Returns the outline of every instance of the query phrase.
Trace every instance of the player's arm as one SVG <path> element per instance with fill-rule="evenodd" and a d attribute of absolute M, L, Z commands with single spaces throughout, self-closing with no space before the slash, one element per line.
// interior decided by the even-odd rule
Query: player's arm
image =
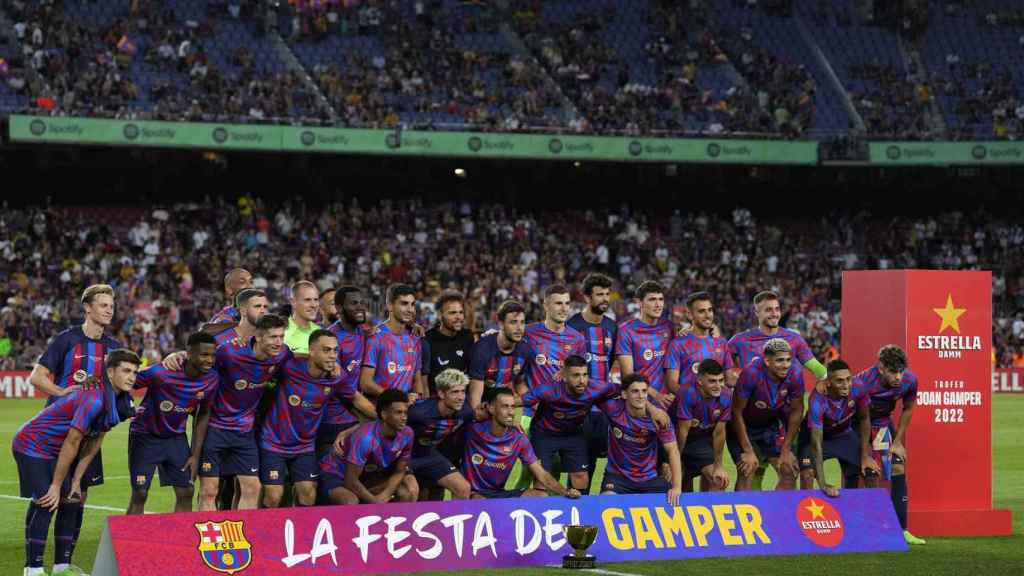
<path fill-rule="evenodd" d="M 360 390 L 363 394 L 375 397 L 379 397 L 384 392 L 384 388 L 378 385 L 374 380 L 376 369 L 376 367 L 364 365 L 361 370 L 360 377 Z"/>
<path fill-rule="evenodd" d="M 861 447 L 861 472 L 864 477 L 875 476 L 879 474 L 878 466 L 875 462 L 872 456 L 871 444 L 870 405 L 866 402 L 862 402 L 858 407 L 858 429 Z"/>
<path fill-rule="evenodd" d="M 81 430 L 71 427 L 61 447 L 57 460 L 50 485 L 46 493 L 36 501 L 37 505 L 50 510 L 51 512 L 56 511 L 60 503 L 61 487 L 70 470 L 71 465 L 78 456 L 84 436 Z"/>
<path fill-rule="evenodd" d="M 904 398 L 902 402 L 902 411 L 895 435 L 890 449 L 893 455 L 905 459 L 905 455 L 904 440 L 906 432 L 911 422 L 914 407 L 916 406 L 916 398 Z"/>
<path fill-rule="evenodd" d="M 399 460 L 395 466 L 395 470 L 388 479 L 383 488 L 376 496 L 378 503 L 384 503 L 389 502 L 393 497 L 396 491 L 401 484 L 403 479 L 407 472 L 408 461 L 404 460 Z"/>
<path fill-rule="evenodd" d="M 667 368 L 665 372 L 665 381 L 667 389 L 673 394 L 679 394 L 681 385 L 680 382 L 680 370 L 677 368 Z"/>
<path fill-rule="evenodd" d="M 688 434 L 692 424 L 692 420 L 688 419 L 678 419 L 676 427 L 676 437 L 678 446 L 685 447 L 688 436 Z"/>
<path fill-rule="evenodd" d="M 786 426 L 784 442 L 780 449 L 779 466 L 790 466 L 796 475 L 800 474 L 796 458 L 792 451 L 792 444 L 797 437 L 804 412 L 804 399 L 802 394 L 796 394 L 789 400 L 789 412 Z"/>
<path fill-rule="evenodd" d="M 484 389 L 484 381 L 479 379 L 471 379 L 469 384 L 468 395 L 469 403 L 472 408 L 475 409 L 479 406 L 482 400 L 482 396 Z"/>
<path fill-rule="evenodd" d="M 680 496 L 682 492 L 683 473 L 679 445 L 675 442 L 664 442 L 663 446 L 668 455 L 672 479 L 671 481 L 672 485 L 667 494 L 669 505 L 674 507 L 678 506 Z"/>
<path fill-rule="evenodd" d="M 804 367 L 810 370 L 819 381 L 825 379 L 827 375 L 827 369 L 822 363 L 812 356 L 810 359 L 803 363 Z"/>
<path fill-rule="evenodd" d="M 81 481 L 88 469 L 91 463 L 99 452 L 105 433 L 101 432 L 95 436 L 87 437 L 80 447 L 79 458 L 72 477 L 71 488 L 68 495 L 69 499 L 80 498 L 81 492 Z"/>
<path fill-rule="evenodd" d="M 567 489 L 563 486 L 549 473 L 542 466 L 540 460 L 534 460 L 528 467 L 534 478 L 546 489 L 550 492 L 573 499 L 580 497 L 579 491 L 574 488 Z"/>
<path fill-rule="evenodd" d="M 634 366 L 632 354 L 621 354 L 616 356 L 618 360 L 621 375 L 623 378 L 633 373 L 634 371 Z"/>
<path fill-rule="evenodd" d="M 413 392 L 418 396 L 415 398 L 410 398 L 410 402 L 415 402 L 417 399 L 429 397 L 428 388 L 428 376 L 421 371 L 417 371 L 414 377 L 414 381 Z"/>
<path fill-rule="evenodd" d="M 344 487 L 356 495 L 362 503 L 386 503 L 388 500 L 378 500 L 376 496 L 369 491 L 361 481 L 360 477 L 363 471 L 363 465 L 348 462 L 346 466 Z"/>
<path fill-rule="evenodd" d="M 239 322 L 231 321 L 232 322 L 206 323 L 200 327 L 200 331 L 201 331 L 215 336 L 230 329 L 235 328 L 239 325 Z"/>
<path fill-rule="evenodd" d="M 813 463 L 814 469 L 818 486 L 826 495 L 833 498 L 839 496 L 839 489 L 828 484 L 825 479 L 823 464 L 823 451 L 822 447 L 823 437 L 823 430 L 819 427 L 810 427 L 810 431 Z"/>
<path fill-rule="evenodd" d="M 714 456 L 714 460 L 712 476 L 718 485 L 724 489 L 729 481 L 729 477 L 723 466 L 723 457 L 727 434 L 726 429 L 726 422 L 718 422 L 715 427 L 712 438 L 712 444 Z"/>
<path fill-rule="evenodd" d="M 741 461 L 737 463 L 737 467 L 742 474 L 747 475 L 752 474 L 759 464 L 757 457 L 750 442 L 743 412 L 747 404 L 748 399 L 738 395 L 733 400 L 733 410 L 732 421 L 742 452 Z"/>
<path fill-rule="evenodd" d="M 191 475 L 194 480 L 199 471 L 198 464 L 207 432 L 211 413 L 208 405 L 204 403 L 197 414 L 193 418 L 193 430 L 191 452 L 190 456 L 183 470 L 189 469 Z"/>
<path fill-rule="evenodd" d="M 658 427 L 658 428 L 671 430 L 671 420 L 667 412 L 662 407 L 655 404 L 648 400 L 647 405 L 648 414 Z"/>
<path fill-rule="evenodd" d="M 353 407 L 363 416 L 370 420 L 374 420 L 377 418 L 375 405 L 368 400 L 361 392 L 356 391 L 353 397 L 352 402 Z"/>
<path fill-rule="evenodd" d="M 50 370 L 41 364 L 37 363 L 34 366 L 29 378 L 30 383 L 38 390 L 40 390 L 49 396 L 62 397 L 80 388 L 77 384 L 63 388 L 56 385 L 53 381 L 53 376 Z"/>

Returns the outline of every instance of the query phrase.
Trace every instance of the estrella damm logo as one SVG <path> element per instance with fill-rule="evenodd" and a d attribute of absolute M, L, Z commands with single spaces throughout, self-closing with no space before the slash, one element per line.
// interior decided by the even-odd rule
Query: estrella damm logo
<path fill-rule="evenodd" d="M 223 521 L 221 522 L 204 522 L 194 524 L 200 536 L 198 548 L 205 564 L 210 568 L 216 571 L 232 575 L 245 569 L 250 565 L 252 558 L 251 544 L 245 537 L 243 530 L 243 521 Z"/>
<path fill-rule="evenodd" d="M 822 498 L 808 497 L 800 501 L 796 510 L 797 522 L 807 538 L 819 546 L 829 548 L 835 547 L 842 541 L 844 534 L 844 527 L 842 519 L 838 511 L 829 503 Z"/>

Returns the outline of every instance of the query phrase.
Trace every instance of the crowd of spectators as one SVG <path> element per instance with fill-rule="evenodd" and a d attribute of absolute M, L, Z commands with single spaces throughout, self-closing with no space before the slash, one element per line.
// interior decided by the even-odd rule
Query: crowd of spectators
<path fill-rule="evenodd" d="M 184 337 L 224 305 L 223 276 L 231 267 L 242 266 L 253 272 L 255 286 L 266 289 L 274 303 L 287 303 L 290 283 L 301 278 L 315 281 L 322 289 L 347 282 L 369 289 L 375 317 L 380 318 L 385 287 L 392 282 L 411 283 L 420 292 L 420 323 L 431 324 L 436 316 L 432 301 L 445 288 L 459 289 L 467 295 L 467 326 L 479 333 L 491 327 L 496 306 L 509 297 L 526 303 L 529 321 L 539 320 L 542 287 L 557 281 L 573 284 L 575 307 L 583 306 L 578 283 L 591 271 L 603 271 L 617 280 L 612 311 L 620 322 L 638 311 L 630 295 L 641 280 L 657 279 L 667 287 L 668 312 L 676 323 L 684 322 L 683 302 L 690 291 L 709 290 L 715 297 L 717 321 L 727 336 L 752 325 L 751 297 L 761 289 L 774 289 L 784 297 L 784 324 L 801 331 L 821 358 L 830 358 L 839 348 L 841 270 L 864 268 L 993 269 L 994 347 L 999 365 L 1024 365 L 1024 226 L 980 211 L 906 220 L 861 214 L 827 214 L 818 221 L 763 220 L 741 207 L 730 214 L 636 211 L 626 208 L 535 212 L 501 205 L 448 204 L 424 205 L 418 200 L 367 204 L 355 198 L 316 209 L 294 200 L 278 205 L 245 195 L 230 203 L 221 198 L 200 204 L 142 208 L 43 208 L 3 210 L 0 222 L 0 369 L 29 369 L 51 335 L 82 318 L 78 297 L 85 285 L 101 281 L 115 285 L 118 306 L 112 334 L 152 360 L 182 346 Z"/>

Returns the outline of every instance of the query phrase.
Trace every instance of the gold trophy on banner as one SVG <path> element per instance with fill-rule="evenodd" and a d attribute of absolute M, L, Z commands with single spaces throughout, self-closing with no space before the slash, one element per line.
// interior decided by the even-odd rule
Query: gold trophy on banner
<path fill-rule="evenodd" d="M 596 538 L 598 529 L 596 525 L 567 525 L 563 527 L 563 532 L 570 546 L 574 549 L 574 553 L 563 557 L 562 567 L 566 569 L 593 569 L 596 565 L 596 556 L 586 554 L 586 549 L 593 544 Z"/>

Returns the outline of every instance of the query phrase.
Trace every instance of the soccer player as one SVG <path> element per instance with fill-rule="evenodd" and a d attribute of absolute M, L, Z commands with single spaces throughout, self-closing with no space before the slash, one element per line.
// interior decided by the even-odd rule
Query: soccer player
<path fill-rule="evenodd" d="M 104 332 L 112 321 L 115 309 L 114 291 L 111 286 L 103 284 L 90 285 L 83 291 L 80 301 L 83 307 L 84 321 L 82 325 L 69 328 L 58 334 L 48 345 L 46 350 L 39 358 L 30 375 L 30 384 L 48 395 L 47 405 L 52 404 L 65 395 L 72 393 L 84 385 L 94 386 L 103 381 L 105 355 L 111 351 L 122 348 L 122 344 Z M 88 488 L 103 484 L 104 471 L 101 451 L 91 461 L 90 467 L 82 481 L 81 501 L 83 505 L 88 501 Z M 131 396 L 121 396 L 119 400 L 119 411 L 126 416 L 131 412 Z M 74 535 L 76 541 L 81 528 L 82 518 L 79 514 Z"/>
<path fill-rule="evenodd" d="M 239 311 L 234 304 L 236 295 L 242 290 L 252 288 L 253 284 L 251 273 L 243 268 L 234 268 L 226 274 L 224 281 L 225 295 L 230 304 L 217 312 L 203 328 L 203 330 L 215 334 L 234 326 L 241 318 Z"/>
<path fill-rule="evenodd" d="M 20 427 L 14 435 L 12 450 L 18 469 L 21 496 L 30 500 L 25 521 L 26 576 L 44 575 L 43 560 L 52 514 L 57 513 L 54 533 L 56 545 L 53 572 L 55 576 L 72 576 L 83 572 L 71 563 L 83 514 L 83 483 L 87 478 L 90 463 L 96 456 L 106 431 L 119 423 L 120 419 L 116 405 L 118 396 L 126 395 L 132 388 L 141 361 L 135 353 L 124 349 L 117 349 L 108 353 L 103 361 L 104 372 L 100 374 L 99 384 L 89 389 L 74 389 L 47 406 L 38 414 Z"/>
<path fill-rule="evenodd" d="M 571 486 L 581 491 L 588 490 L 590 483 L 590 474 L 587 437 L 584 433 L 584 423 L 595 404 L 618 394 L 618 388 L 610 383 L 588 377 L 588 363 L 582 356 L 572 355 L 565 359 L 561 369 L 562 377 L 556 382 L 543 384 L 530 389 L 522 398 L 522 405 L 534 407 L 536 411 L 529 430 L 531 444 L 544 469 L 550 473 L 554 470 L 554 456 L 559 455 L 562 469 L 568 473 Z"/>
<path fill-rule="evenodd" d="M 367 338 L 360 377 L 360 388 L 364 395 L 372 401 L 388 389 L 396 389 L 411 395 L 409 401 L 414 403 L 419 397 L 426 397 L 424 385 L 420 376 L 421 364 L 421 340 L 410 332 L 409 328 L 414 322 L 416 314 L 416 303 L 415 290 L 410 286 L 403 284 L 393 284 L 388 288 L 387 299 L 389 314 L 388 320 L 378 326 L 375 334 Z"/>
<path fill-rule="evenodd" d="M 692 477 L 701 476 L 701 491 L 724 491 L 730 479 L 723 467 L 723 450 L 726 440 L 726 427 L 732 416 L 732 392 L 725 384 L 725 367 L 714 358 L 705 358 L 696 365 L 696 384 L 683 390 L 674 405 L 677 443 L 681 450 L 685 477 L 684 486 L 689 492 L 692 488 Z"/>
<path fill-rule="evenodd" d="M 633 373 L 622 377 L 622 399 L 608 399 L 598 403 L 598 407 L 604 412 L 609 421 L 609 439 L 608 462 L 603 481 L 602 494 L 633 494 L 666 493 L 670 506 L 677 506 L 682 489 L 683 473 L 675 435 L 670 427 L 657 426 L 648 409 L 648 383 L 641 373 Z M 659 445 L 666 451 L 671 474 L 671 484 L 658 474 L 658 461 Z"/>
<path fill-rule="evenodd" d="M 414 437 L 412 429 L 406 425 L 410 400 L 405 392 L 391 388 L 383 391 L 377 401 L 377 412 L 379 420 L 362 424 L 345 439 L 344 458 L 333 450 L 326 453 L 320 462 L 321 474 L 320 489 L 322 500 L 333 504 L 386 503 L 395 500 L 402 502 L 415 502 L 418 498 L 419 490 L 415 477 L 407 472 Z"/>
<path fill-rule="evenodd" d="M 762 291 L 755 295 L 753 301 L 754 311 L 758 323 L 757 327 L 734 335 L 728 342 L 730 354 L 736 358 L 735 369 L 742 370 L 753 358 L 761 356 L 761 351 L 768 340 L 779 337 L 787 341 L 800 364 L 806 367 L 820 380 L 825 378 L 827 369 L 814 357 L 813 353 L 802 336 L 797 331 L 781 327 L 780 322 L 782 315 L 779 295 L 770 291 Z"/>
<path fill-rule="evenodd" d="M 267 313 L 269 305 L 266 293 L 261 290 L 249 288 L 239 292 L 235 299 L 236 305 L 240 318 L 239 322 L 233 327 L 216 334 L 215 341 L 217 346 L 236 339 L 240 342 L 248 342 L 255 334 L 255 326 L 259 319 Z"/>
<path fill-rule="evenodd" d="M 640 304 L 640 318 L 631 319 L 620 326 L 615 346 L 615 350 L 623 377 L 636 373 L 642 374 L 649 387 L 648 393 L 653 402 L 663 409 L 667 409 L 674 399 L 674 395 L 665 388 L 665 361 L 668 348 L 674 334 L 673 326 L 669 318 L 663 318 L 664 304 L 664 288 L 655 281 L 645 281 L 636 289 L 636 298 Z"/>
<path fill-rule="evenodd" d="M 586 344 L 584 338 L 580 333 L 566 325 L 569 313 L 570 297 L 569 289 L 564 284 L 554 284 L 545 288 L 543 304 L 545 315 L 544 321 L 531 324 L 526 327 L 524 337 L 528 352 L 528 361 L 525 381 L 518 384 L 518 393 L 520 397 L 525 394 L 529 388 L 558 385 L 562 376 L 561 368 L 565 359 L 571 355 L 586 356 Z M 528 489 L 532 483 L 528 467 L 522 467 L 516 482 L 517 489 L 522 490 Z M 527 406 L 522 411 L 521 424 L 522 430 L 529 430 L 533 409 Z"/>
<path fill-rule="evenodd" d="M 869 437 L 870 426 L 867 396 L 862 389 L 852 388 L 852 376 L 848 364 L 840 358 L 829 362 L 826 394 L 813 389 L 809 397 L 806 417 L 801 428 L 799 440 L 799 451 L 802 486 L 808 489 L 816 477 L 818 486 L 829 497 L 839 496 L 839 489 L 825 482 L 823 461 L 833 457 L 839 460 L 846 488 L 856 488 L 863 469 L 865 476 L 877 476 L 877 466 L 871 456 Z M 858 432 L 854 432 L 852 426 L 856 416 L 858 423 Z"/>
<path fill-rule="evenodd" d="M 727 445 L 738 472 L 736 491 L 751 490 L 754 472 L 766 462 L 774 468 L 779 475 L 778 491 L 794 489 L 798 471 L 796 458 L 792 451 L 792 445 L 797 436 L 804 409 L 804 379 L 801 366 L 792 362 L 792 349 L 787 341 L 781 338 L 772 338 L 764 345 L 763 358 L 755 358 L 741 372 L 734 391 L 732 425 L 727 431 Z"/>
<path fill-rule="evenodd" d="M 279 507 L 283 494 L 286 476 L 294 486 L 296 503 L 300 506 L 315 505 L 319 472 L 315 448 L 315 441 L 327 400 L 336 395 L 349 404 L 359 402 L 359 410 L 373 413 L 375 407 L 353 389 L 344 385 L 346 377 L 338 363 L 338 340 L 330 330 L 318 329 L 311 334 L 307 345 L 308 357 L 292 357 L 282 363 L 270 407 L 260 429 L 260 481 L 264 488 L 263 506 L 269 508 Z"/>
<path fill-rule="evenodd" d="M 187 343 L 187 359 L 181 371 L 170 371 L 157 363 L 138 373 L 134 388 L 145 388 L 146 393 L 138 408 L 130 427 L 128 448 L 130 479 L 132 491 L 127 514 L 143 514 L 153 476 L 158 466 L 161 486 L 172 486 L 176 495 L 175 512 L 188 512 L 192 511 L 193 483 L 198 464 L 192 457 L 186 433 L 186 427 L 189 416 L 211 401 L 217 390 L 220 382 L 217 372 L 213 370 L 216 348 L 213 335 L 199 331 L 190 336 Z"/>
<path fill-rule="evenodd" d="M 908 544 L 925 544 L 924 540 L 916 537 L 906 529 L 908 498 L 905 472 L 906 452 L 904 444 L 905 435 L 910 425 L 916 401 L 918 383 L 916 375 L 908 369 L 906 353 L 896 345 L 886 345 L 879 350 L 877 365 L 858 374 L 854 380 L 854 387 L 863 390 L 870 402 L 871 434 L 873 441 L 873 456 L 879 463 L 886 478 L 890 483 L 892 501 Z M 897 402 L 901 402 L 902 412 L 898 423 L 894 429 L 891 417 Z M 870 487 L 878 487 L 878 477 L 865 476 L 865 484 Z"/>
<path fill-rule="evenodd" d="M 285 334 L 285 344 L 294 354 L 307 354 L 310 335 L 321 327 L 315 323 L 316 317 L 320 310 L 319 293 L 316 285 L 309 281 L 301 280 L 291 284 L 291 314 Z"/>
<path fill-rule="evenodd" d="M 517 301 L 509 300 L 502 303 L 497 312 L 499 330 L 495 333 L 483 336 L 473 346 L 468 374 L 470 378 L 469 393 L 469 404 L 474 410 L 480 405 L 485 388 L 504 387 L 513 388 L 524 381 L 529 350 L 527 344 L 523 341 L 525 329 L 525 308 Z"/>
<path fill-rule="evenodd" d="M 489 419 L 472 425 L 467 429 L 462 466 L 463 475 L 470 482 L 473 499 L 533 497 L 548 496 L 546 491 L 534 488 L 518 488 L 505 491 L 505 486 L 517 459 L 526 467 L 541 486 L 554 493 L 571 498 L 577 498 L 581 495 L 577 489 L 564 487 L 541 466 L 525 434 L 514 426 L 516 406 L 515 394 L 508 387 L 490 388 L 484 400 Z"/>
<path fill-rule="evenodd" d="M 665 364 L 667 389 L 672 393 L 677 395 L 690 384 L 696 381 L 699 363 L 705 359 L 713 359 L 726 370 L 726 385 L 732 387 L 735 383 L 736 374 L 733 370 L 733 362 L 726 339 L 713 336 L 714 322 L 714 310 L 711 296 L 706 292 L 697 292 L 690 295 L 686 301 L 692 327 L 688 333 L 671 341 Z"/>
<path fill-rule="evenodd" d="M 367 319 L 366 308 L 366 298 L 361 290 L 353 286 L 341 286 L 335 292 L 335 302 L 339 315 L 338 320 L 327 328 L 337 339 L 339 347 L 338 362 L 344 375 L 341 386 L 366 399 L 358 388 L 364 351 L 365 335 L 363 327 Z M 317 436 L 318 455 L 322 456 L 336 441 L 340 433 L 358 424 L 360 414 L 354 408 L 363 402 L 346 403 L 341 399 L 349 394 L 346 392 L 341 395 L 334 395 L 328 399 Z M 364 417 L 371 419 L 377 417 L 375 408 L 367 412 L 361 411 Z"/>
<path fill-rule="evenodd" d="M 338 308 L 335 301 L 336 288 L 330 287 L 320 292 L 319 299 L 319 311 L 317 317 L 314 322 L 319 325 L 326 326 L 332 324 L 338 320 Z"/>
<path fill-rule="evenodd" d="M 237 475 L 240 489 L 238 509 L 253 509 L 257 507 L 260 488 L 259 473 L 259 454 L 253 430 L 256 409 L 265 390 L 276 377 L 279 365 L 292 356 L 284 344 L 284 332 L 288 321 L 278 315 L 266 314 L 257 322 L 255 339 L 246 344 L 227 343 L 216 350 L 216 365 L 221 383 L 209 409 L 200 411 L 193 442 L 193 458 L 200 454 L 200 511 L 214 510 L 221 476 Z"/>
<path fill-rule="evenodd" d="M 469 381 L 467 374 L 453 368 L 441 372 L 436 379 L 436 397 L 422 399 L 409 408 L 408 423 L 414 433 L 415 443 L 412 450 L 412 460 L 408 469 L 416 476 L 422 495 L 434 500 L 442 500 L 444 488 L 451 492 L 453 499 L 469 499 L 471 486 L 459 471 L 463 446 L 462 437 L 466 428 L 474 422 L 474 411 L 466 402 L 466 392 Z"/>
<path fill-rule="evenodd" d="M 429 393 L 432 397 L 435 392 L 435 377 L 443 371 L 449 369 L 455 369 L 464 373 L 468 371 L 470 362 L 470 355 L 474 342 L 473 332 L 464 327 L 465 321 L 464 300 L 462 294 L 456 291 L 446 291 L 441 294 L 436 303 L 436 308 L 439 313 L 439 322 L 437 326 L 427 331 L 423 340 L 424 377 L 427 381 Z"/>

